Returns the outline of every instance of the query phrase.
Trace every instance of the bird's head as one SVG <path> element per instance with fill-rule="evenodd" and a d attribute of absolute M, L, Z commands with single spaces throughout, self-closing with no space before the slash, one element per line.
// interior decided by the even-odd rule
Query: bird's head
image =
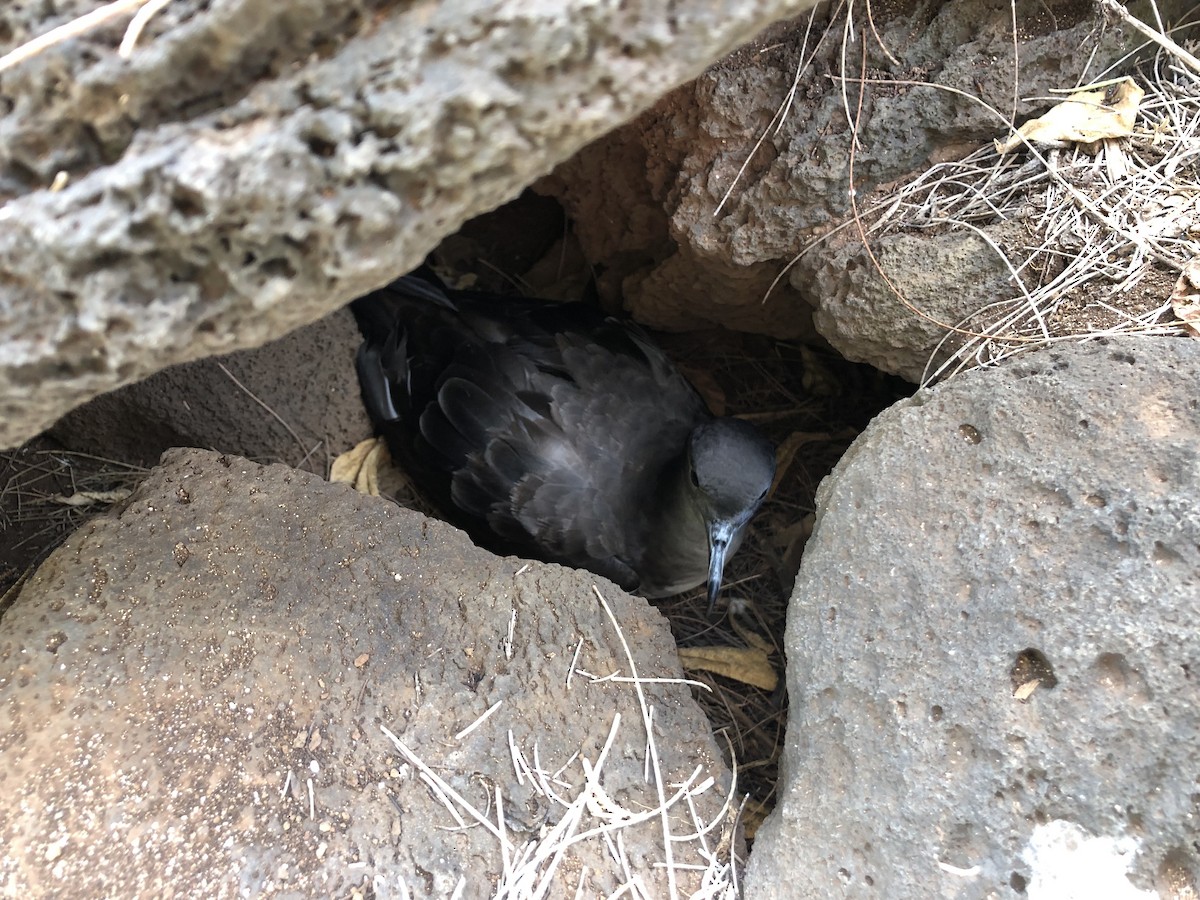
<path fill-rule="evenodd" d="M 724 417 L 697 426 L 691 433 L 687 458 L 692 500 L 705 522 L 709 548 L 709 568 L 708 587 L 709 613 L 713 611 L 720 588 L 726 559 L 739 544 L 743 531 L 770 489 L 775 473 L 775 454 L 772 445 L 754 426 L 739 419 Z"/>

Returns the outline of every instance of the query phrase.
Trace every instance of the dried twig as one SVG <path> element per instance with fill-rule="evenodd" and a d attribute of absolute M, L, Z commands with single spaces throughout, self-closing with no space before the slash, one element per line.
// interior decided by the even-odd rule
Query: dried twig
<path fill-rule="evenodd" d="M 1151 41 L 1179 59 L 1196 73 L 1200 74 L 1200 60 L 1183 48 L 1162 31 L 1157 31 L 1131 14 L 1125 6 L 1113 0 L 1099 0 L 1098 4 L 1102 11 L 1125 22 Z"/>
<path fill-rule="evenodd" d="M 114 0 L 109 3 L 53 29 L 23 44 L 0 58 L 0 73 L 56 45 L 87 33 L 118 17 L 137 11 L 127 30 L 118 52 L 122 58 L 129 58 L 142 31 L 151 18 L 172 1 L 170 0 Z"/>

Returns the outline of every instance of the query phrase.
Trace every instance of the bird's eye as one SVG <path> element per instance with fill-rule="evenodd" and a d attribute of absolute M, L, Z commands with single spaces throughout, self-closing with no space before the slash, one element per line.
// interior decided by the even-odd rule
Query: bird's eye
<path fill-rule="evenodd" d="M 699 486 L 699 481 L 698 476 L 694 467 L 689 467 L 690 480 L 693 485 L 698 488 Z"/>

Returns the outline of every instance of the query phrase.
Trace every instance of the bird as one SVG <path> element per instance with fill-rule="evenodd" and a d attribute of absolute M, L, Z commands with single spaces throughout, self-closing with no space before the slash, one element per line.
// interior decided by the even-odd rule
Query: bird
<path fill-rule="evenodd" d="M 543 301 L 449 288 L 426 266 L 350 304 L 364 339 L 355 359 L 363 400 L 377 433 L 416 486 L 450 522 L 465 530 L 475 543 L 493 551 L 585 569 L 652 600 L 707 584 L 708 615 L 715 611 L 726 562 L 743 541 L 747 526 L 772 486 L 776 466 L 774 447 L 756 427 L 738 418 L 714 416 L 694 388 L 637 324 L 606 316 L 588 303 Z"/>

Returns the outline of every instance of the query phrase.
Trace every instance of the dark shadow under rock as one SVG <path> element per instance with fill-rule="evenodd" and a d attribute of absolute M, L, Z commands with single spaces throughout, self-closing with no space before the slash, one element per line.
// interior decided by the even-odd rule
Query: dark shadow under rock
<path fill-rule="evenodd" d="M 490 556 L 449 526 L 293 470 L 195 450 L 170 451 L 122 509 L 90 521 L 57 550 L 28 582 L 0 624 L 0 834 L 6 850 L 0 874 L 7 891 L 37 895 L 332 896 L 360 887 L 380 895 L 438 896 L 484 897 L 520 877 L 522 853 L 548 871 L 556 844 L 597 827 L 618 828 L 629 869 L 655 897 L 668 894 L 663 860 L 706 867 L 709 852 L 728 860 L 729 772 L 685 684 L 645 683 L 640 688 L 653 713 L 662 788 L 645 776 L 647 738 L 636 686 L 604 676 L 680 677 L 667 624 L 654 609 L 585 573 Z M 611 893 L 624 882 L 603 838 L 596 834 L 566 849 L 551 883 L 554 896 Z M 675 800 L 666 816 L 646 814 L 687 782 L 694 797 Z M 632 664 L 592 585 L 606 598 L 632 652 Z M 680 889 L 688 894 L 700 888 L 700 871 L 676 871 Z M 701 840 L 680 840 L 699 828 L 688 806 L 715 829 Z M 455 796 L 479 810 L 481 825 Z M 664 828 L 678 838 L 664 851 Z M 413 753 L 403 756 L 388 730 Z"/>
<path fill-rule="evenodd" d="M 328 461 L 372 432 L 361 402 L 353 361 L 359 333 L 348 310 L 339 310 L 317 322 L 257 348 L 171 367 L 142 381 L 98 397 L 60 419 L 51 431 L 66 447 L 150 467 L 166 449 L 183 446 L 206 447 L 264 462 L 284 462 L 322 475 L 327 471 Z"/>

